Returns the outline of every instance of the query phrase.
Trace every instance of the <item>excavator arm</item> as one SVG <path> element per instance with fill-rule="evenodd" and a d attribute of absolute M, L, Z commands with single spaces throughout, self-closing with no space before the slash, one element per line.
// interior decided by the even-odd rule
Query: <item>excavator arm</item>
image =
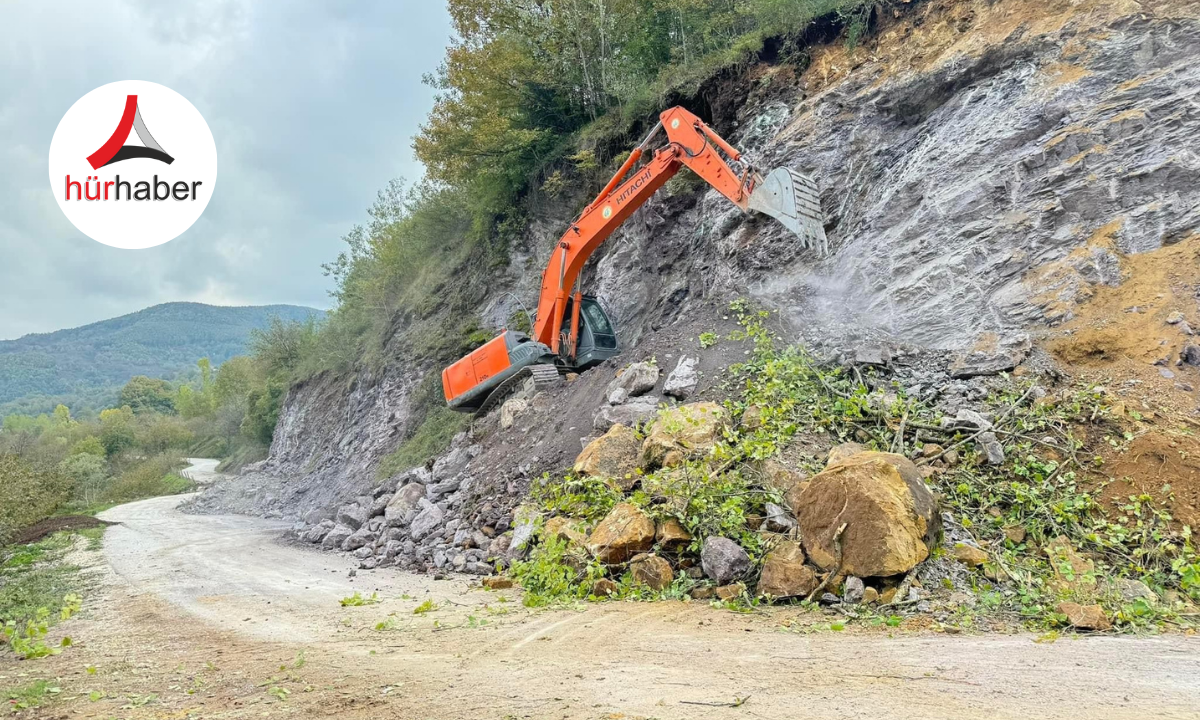
<path fill-rule="evenodd" d="M 582 295 L 577 286 L 583 267 L 594 252 L 625 220 L 685 165 L 745 212 L 752 210 L 773 216 L 799 236 L 804 244 L 824 249 L 825 239 L 816 187 L 810 179 L 782 167 L 765 177 L 742 159 L 741 154 L 692 113 L 678 106 L 661 113 L 658 124 L 625 162 L 592 203 L 587 206 L 555 246 L 543 274 L 532 340 L 570 366 L 574 360 L 579 338 Z M 485 410 L 491 406 L 479 397 L 493 391 L 503 378 L 515 377 L 516 355 L 528 363 L 528 350 L 508 331 L 443 371 L 444 391 L 451 408 Z M 666 134 L 666 144 L 654 150 L 651 146 L 661 132 Z M 644 166 L 636 167 L 648 150 L 651 154 Z M 563 328 L 568 307 L 571 311 L 570 324 Z"/>

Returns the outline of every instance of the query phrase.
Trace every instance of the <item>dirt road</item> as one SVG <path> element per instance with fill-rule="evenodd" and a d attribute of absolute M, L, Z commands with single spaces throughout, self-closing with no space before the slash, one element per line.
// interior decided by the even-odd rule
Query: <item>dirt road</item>
<path fill-rule="evenodd" d="M 523 608 L 515 591 L 487 592 L 458 579 L 439 581 L 392 571 L 362 572 L 351 578 L 349 558 L 279 543 L 280 523 L 244 517 L 189 516 L 176 511 L 179 497 L 148 500 L 111 509 L 103 518 L 121 523 L 108 530 L 84 617 L 65 624 L 77 646 L 48 662 L 63 679 L 63 717 L 161 717 L 538 718 L 976 718 L 1200 718 L 1200 641 L 1189 638 L 1067 638 L 1036 644 L 1031 636 L 953 636 L 847 628 L 844 632 L 788 627 L 799 611 L 786 609 L 744 616 L 694 603 L 601 603 L 570 610 L 534 611 Z M 382 598 L 378 604 L 342 608 L 338 601 L 355 593 Z M 749 697 L 737 707 L 691 703 L 729 703 Z M 436 609 L 414 614 L 428 600 Z"/>

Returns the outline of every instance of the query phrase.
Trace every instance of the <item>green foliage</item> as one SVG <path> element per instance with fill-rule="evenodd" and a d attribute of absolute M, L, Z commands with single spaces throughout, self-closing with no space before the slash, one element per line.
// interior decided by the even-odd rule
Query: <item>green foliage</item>
<path fill-rule="evenodd" d="M 163 380 L 150 378 L 142 375 L 132 377 L 122 389 L 119 395 L 118 401 L 120 405 L 130 407 L 135 414 L 150 412 L 168 414 L 175 413 L 174 392 L 170 384 Z"/>
<path fill-rule="evenodd" d="M 56 644 L 45 642 L 49 629 L 58 622 L 67 619 L 79 611 L 81 600 L 78 594 L 80 583 L 77 567 L 64 564 L 61 559 L 74 541 L 70 533 L 58 533 L 36 543 L 8 550 L 0 567 L 0 636 L 11 651 L 24 658 L 35 658 L 57 653 L 70 644 L 69 638 Z"/>
<path fill-rule="evenodd" d="M 360 593 L 356 591 L 353 595 L 344 598 L 339 601 L 342 607 L 355 607 L 371 605 L 381 602 L 380 598 L 378 597 L 377 593 L 373 593 L 369 596 L 364 596 Z"/>
<path fill-rule="evenodd" d="M 711 347 L 717 343 L 719 338 L 715 332 L 702 332 L 699 336 L 699 343 L 701 348 L 707 348 Z"/>
<path fill-rule="evenodd" d="M 194 483 L 174 473 L 183 465 L 177 456 L 167 453 L 146 459 L 115 479 L 104 493 L 104 500 L 109 503 L 120 503 L 148 497 L 177 494 L 191 491 L 194 487 Z"/>
<path fill-rule="evenodd" d="M 416 607 L 413 611 L 413 614 L 419 615 L 431 612 L 437 609 L 437 605 L 435 601 L 431 599 L 427 599 Z"/>
<path fill-rule="evenodd" d="M 386 477 L 423 464 L 447 448 L 455 435 L 469 425 L 471 416 L 450 410 L 445 404 L 441 394 L 440 376 L 431 372 L 414 394 L 412 402 L 415 416 L 420 419 L 414 431 L 383 459 L 378 470 L 380 477 Z M 423 418 L 418 414 L 423 411 Z"/>
<path fill-rule="evenodd" d="M 530 500 L 551 515 L 563 515 L 594 522 L 604 517 L 621 498 L 621 493 L 603 479 L 588 476 L 578 477 L 569 474 L 560 480 L 551 478 L 548 472 L 530 485 Z"/>
<path fill-rule="evenodd" d="M 514 562 L 509 571 L 510 576 L 519 583 L 525 591 L 523 602 L 528 607 L 538 607 L 561 602 L 586 598 L 593 583 L 605 575 L 604 567 L 581 550 L 570 548 L 567 542 L 552 536 L 544 536 L 538 545 L 532 549 L 528 560 Z"/>
<path fill-rule="evenodd" d="M 57 684 L 48 680 L 37 680 L 29 684 L 3 691 L 3 697 L 9 701 L 14 712 L 22 710 L 39 708 L 56 697 L 61 693 L 61 687 Z"/>
<path fill-rule="evenodd" d="M 52 513 L 70 498 L 71 486 L 69 478 L 55 471 L 37 468 L 19 457 L 11 454 L 0 454 L 0 545 L 15 530 L 38 521 Z"/>

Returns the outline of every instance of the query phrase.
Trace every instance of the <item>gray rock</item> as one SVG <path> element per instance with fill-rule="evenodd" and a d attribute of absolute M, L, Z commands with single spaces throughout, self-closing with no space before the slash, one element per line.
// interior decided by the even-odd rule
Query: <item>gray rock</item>
<path fill-rule="evenodd" d="M 1181 312 L 1177 311 L 1172 311 L 1166 319 L 1166 323 L 1173 325 L 1177 325 L 1183 322 L 1185 318 Z"/>
<path fill-rule="evenodd" d="M 864 582 L 858 577 L 851 576 L 845 580 L 843 588 L 843 601 L 847 603 L 856 604 L 862 601 L 865 590 Z"/>
<path fill-rule="evenodd" d="M 515 423 L 516 418 L 529 407 L 529 400 L 519 397 L 508 398 L 502 405 L 501 408 L 499 424 L 501 429 L 510 429 Z"/>
<path fill-rule="evenodd" d="M 725 585 L 738 581 L 750 571 L 750 560 L 748 554 L 736 543 L 729 539 L 723 537 L 711 536 L 704 541 L 701 553 L 701 564 L 706 576 L 719 585 Z"/>
<path fill-rule="evenodd" d="M 1133 602 L 1139 599 L 1144 600 L 1151 604 L 1156 604 L 1158 601 L 1158 597 L 1151 588 L 1141 581 L 1130 579 L 1118 579 L 1113 581 L 1113 586 L 1120 594 L 1126 602 Z"/>
<path fill-rule="evenodd" d="M 989 432 L 985 432 L 980 434 L 977 439 L 977 443 L 983 453 L 985 454 L 988 464 L 996 465 L 1004 463 L 1005 458 L 1003 447 L 999 442 L 995 433 Z"/>
<path fill-rule="evenodd" d="M 477 575 L 492 575 L 495 569 L 490 565 L 484 562 L 475 561 L 473 562 L 468 562 L 464 570 L 465 573 Z"/>
<path fill-rule="evenodd" d="M 373 543 L 377 536 L 365 528 L 360 528 L 345 539 L 341 545 L 341 549 L 345 551 L 352 551 Z"/>
<path fill-rule="evenodd" d="M 373 556 L 374 554 L 373 548 L 365 545 L 353 551 L 353 556 L 358 559 L 364 559 Z"/>
<path fill-rule="evenodd" d="M 607 392 L 606 399 L 609 405 L 621 405 L 628 401 L 630 396 L 628 390 L 619 386 L 610 388 Z"/>
<path fill-rule="evenodd" d="M 303 540 L 310 543 L 317 543 L 322 541 L 330 531 L 332 528 L 322 524 L 313 527 L 306 532 L 302 537 Z"/>
<path fill-rule="evenodd" d="M 1180 359 L 1183 364 L 1194 366 L 1200 366 L 1200 346 L 1193 344 L 1186 344 L 1180 354 Z"/>
<path fill-rule="evenodd" d="M 979 339 L 971 350 L 955 357 L 951 364 L 950 375 L 955 378 L 965 378 L 988 375 L 993 375 L 1013 369 L 1023 361 L 1032 347 L 1030 336 L 1024 332 L 1000 338 L 994 333 L 987 333 Z"/>
<path fill-rule="evenodd" d="M 304 521 L 310 525 L 317 525 L 329 518 L 329 512 L 323 508 L 319 508 L 308 511 L 304 516 Z"/>
<path fill-rule="evenodd" d="M 698 359 L 686 356 L 682 356 L 665 381 L 663 387 L 663 394 L 681 400 L 685 400 L 696 390 L 699 380 L 697 368 Z"/>
<path fill-rule="evenodd" d="M 537 525 L 538 515 L 535 511 L 527 508 L 519 508 L 514 518 L 513 531 L 506 552 L 509 557 L 514 559 L 523 556 L 533 535 Z"/>
<path fill-rule="evenodd" d="M 383 515 L 389 503 L 393 496 L 391 493 L 385 493 L 376 496 L 370 508 L 369 514 L 372 518 Z"/>
<path fill-rule="evenodd" d="M 336 521 L 341 524 L 356 529 L 360 528 L 368 519 L 368 509 L 361 506 L 357 503 L 351 503 L 340 507 L 336 516 Z"/>
<path fill-rule="evenodd" d="M 422 498 L 421 503 L 423 507 L 412 521 L 410 527 L 410 535 L 414 541 L 422 541 L 428 537 L 441 526 L 444 519 L 444 512 L 437 506 Z"/>
<path fill-rule="evenodd" d="M 487 557 L 501 557 L 507 555 L 508 548 L 511 541 L 511 536 L 507 535 L 502 535 L 492 539 L 487 548 Z"/>
<path fill-rule="evenodd" d="M 1160 366 L 1158 369 L 1160 376 L 1167 379 L 1171 379 L 1175 377 L 1175 375 L 1172 371 L 1165 367 Z"/>
<path fill-rule="evenodd" d="M 786 533 L 796 527 L 796 521 L 787 510 L 776 504 L 767 502 L 765 506 L 766 519 L 764 525 L 768 531 L 780 533 Z"/>
<path fill-rule="evenodd" d="M 465 467 L 472 457 L 469 451 L 461 447 L 457 447 L 435 461 L 433 469 L 433 480 L 443 480 L 458 475 Z"/>
<path fill-rule="evenodd" d="M 887 346 L 878 345 L 866 345 L 855 348 L 853 362 L 858 365 L 887 366 L 891 363 L 891 354 Z"/>
<path fill-rule="evenodd" d="M 410 522 L 414 516 L 420 500 L 424 498 L 426 490 L 424 485 L 418 482 L 413 482 L 400 488 L 392 498 L 384 512 L 385 521 L 388 526 L 396 527 L 404 525 Z"/>
<path fill-rule="evenodd" d="M 359 565 L 359 569 L 370 570 L 376 569 L 379 565 L 379 560 L 374 557 L 368 557 L 360 561 Z"/>
<path fill-rule="evenodd" d="M 615 389 L 623 389 L 629 397 L 635 397 L 643 395 L 653 390 L 658 381 L 659 373 L 659 366 L 646 362 L 636 362 L 625 368 L 621 375 L 609 383 L 605 396 L 610 396 Z"/>
<path fill-rule="evenodd" d="M 462 482 L 461 478 L 452 478 L 427 486 L 425 496 L 432 502 L 437 502 L 443 497 L 448 494 L 458 490 Z"/>
<path fill-rule="evenodd" d="M 966 427 L 984 430 L 990 430 L 993 426 L 992 422 L 976 411 L 966 408 L 958 409 L 958 411 L 954 419 L 944 418 L 942 422 L 943 427 Z"/>
<path fill-rule="evenodd" d="M 403 545 L 401 542 L 394 540 L 389 540 L 384 544 L 382 551 L 383 558 L 389 560 L 393 559 L 402 552 Z"/>
<path fill-rule="evenodd" d="M 330 549 L 341 547 L 342 543 L 354 533 L 355 529 L 343 524 L 338 524 L 327 532 L 322 541 L 322 547 Z"/>
<path fill-rule="evenodd" d="M 600 407 L 593 419 L 593 428 L 601 433 L 606 432 L 614 425 L 619 424 L 631 427 L 655 418 L 661 398 L 650 396 L 643 396 L 638 398 L 634 398 L 622 405 L 612 406 L 605 404 Z"/>

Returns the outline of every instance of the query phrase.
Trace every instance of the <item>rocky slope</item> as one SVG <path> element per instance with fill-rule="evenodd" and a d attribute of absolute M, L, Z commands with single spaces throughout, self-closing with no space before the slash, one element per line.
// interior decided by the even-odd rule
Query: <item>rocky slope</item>
<path fill-rule="evenodd" d="M 1011 368 L 1044 330 L 1073 317 L 1077 303 L 1121 279 L 1121 257 L 1187 241 L 1200 231 L 1200 159 L 1193 148 L 1200 129 L 1200 72 L 1192 60 L 1200 50 L 1200 7 L 1190 2 L 968 0 L 915 3 L 879 20 L 874 37 L 853 51 L 837 41 L 814 49 L 804 71 L 782 60 L 765 61 L 713 82 L 694 103 L 761 167 L 792 166 L 819 179 L 832 249 L 828 257 L 816 257 L 768 220 L 745 219 L 715 192 L 664 191 L 603 246 L 586 280 L 612 310 L 627 348 L 620 364 L 653 357 L 669 372 L 685 353 L 698 360 L 699 383 L 692 398 L 718 397 L 718 370 L 736 358 L 720 347 L 696 351 L 699 332 L 730 329 L 723 307 L 741 295 L 780 311 L 787 335 L 834 356 L 907 358 L 898 369 L 905 381 L 947 410 L 986 393 L 982 381 L 965 377 Z M 483 571 L 492 541 L 520 522 L 511 515 L 531 477 L 568 467 L 589 437 L 616 421 L 649 412 L 649 402 L 606 408 L 607 387 L 617 366 L 597 368 L 564 388 L 525 399 L 525 411 L 501 424 L 498 412 L 457 438 L 447 455 L 402 477 L 378 478 L 379 461 L 414 429 L 410 403 L 431 365 L 399 357 L 382 369 L 347 377 L 323 376 L 291 389 L 268 460 L 200 499 L 195 508 L 275 515 L 306 521 L 303 528 L 340 526 L 364 538 L 363 560 Z M 482 315 L 497 324 L 517 307 L 500 289 L 532 299 L 543 263 L 574 207 L 536 215 Z M 417 504 L 385 513 L 392 491 L 416 477 L 430 490 Z M 341 528 L 338 546 L 360 548 Z M 661 398 L 666 371 L 649 395 Z"/>

